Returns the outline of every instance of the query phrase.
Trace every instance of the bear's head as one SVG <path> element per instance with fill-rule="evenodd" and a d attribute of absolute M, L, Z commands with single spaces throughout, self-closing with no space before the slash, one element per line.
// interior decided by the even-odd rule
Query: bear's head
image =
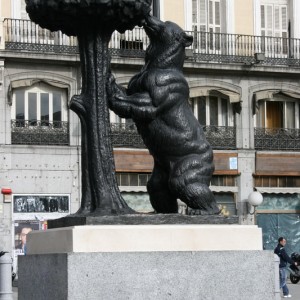
<path fill-rule="evenodd" d="M 150 40 L 150 44 L 146 51 L 146 56 L 145 61 L 153 67 L 164 68 L 176 67 L 177 68 L 182 68 L 184 62 L 185 56 L 185 48 L 191 45 L 193 41 L 193 37 L 186 34 L 178 25 L 174 23 L 169 21 L 163 22 L 155 17 L 149 15 L 146 19 L 144 26 L 145 31 L 148 36 Z"/>

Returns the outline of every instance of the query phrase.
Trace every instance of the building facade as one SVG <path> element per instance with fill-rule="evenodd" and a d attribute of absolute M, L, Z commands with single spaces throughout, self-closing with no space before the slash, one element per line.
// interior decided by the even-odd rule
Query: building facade
<path fill-rule="evenodd" d="M 300 4 L 298 0 L 157 0 L 155 10 L 161 19 L 175 21 L 194 38 L 193 44 L 186 52 L 184 72 L 190 86 L 190 103 L 214 151 L 215 170 L 211 186 L 224 215 L 237 214 L 241 224 L 252 224 L 256 222 L 263 228 L 265 248 L 272 248 L 278 235 L 286 235 L 294 252 L 300 245 L 300 238 L 297 234 L 300 228 L 300 108 L 300 26 L 299 22 Z M 80 145 L 80 123 L 78 118 L 68 107 L 72 95 L 80 93 L 81 85 L 81 76 L 77 42 L 76 38 L 66 36 L 59 32 L 50 32 L 32 23 L 26 13 L 24 0 L 0 0 L 1 23 L 0 62 L 0 185 L 2 193 L 0 201 L 0 250 L 7 250 L 17 254 L 23 253 L 19 248 L 24 228 L 45 229 L 47 220 L 60 217 L 78 210 L 81 198 Z M 114 150 L 117 179 L 123 196 L 130 206 L 139 211 L 152 211 L 145 186 L 152 170 L 153 161 L 138 134 L 132 121 L 123 119 L 111 113 L 111 136 Z M 119 83 L 126 86 L 132 76 L 138 72 L 143 64 L 144 53 L 149 41 L 141 27 L 121 34 L 115 31 L 110 43 L 112 71 Z M 256 189 L 264 195 L 264 203 L 257 209 L 256 220 L 247 206 L 248 195 Z M 184 213 L 185 207 L 179 206 Z"/>

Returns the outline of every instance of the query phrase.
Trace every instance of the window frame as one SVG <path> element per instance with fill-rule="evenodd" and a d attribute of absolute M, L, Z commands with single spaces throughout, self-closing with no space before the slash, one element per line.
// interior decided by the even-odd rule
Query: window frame
<path fill-rule="evenodd" d="M 60 122 L 68 122 L 68 111 L 67 98 L 67 94 L 63 89 L 56 87 L 43 83 L 37 83 L 28 87 L 22 87 L 14 89 L 12 99 L 11 115 L 11 119 L 17 120 L 16 111 L 16 90 L 20 91 L 24 91 L 24 121 L 29 121 L 28 117 L 29 113 L 29 94 L 32 93 L 37 95 L 36 111 L 37 115 L 37 122 L 41 121 L 41 94 L 49 94 L 49 123 L 53 123 L 53 94 L 58 92 L 61 96 L 61 118 Z"/>
<path fill-rule="evenodd" d="M 260 128 L 265 128 L 274 129 L 276 128 L 273 128 L 265 127 L 269 124 L 266 124 L 267 116 L 267 102 L 279 102 L 283 104 L 282 120 L 283 122 L 283 129 L 299 129 L 300 127 L 299 120 L 300 104 L 298 99 L 290 98 L 282 96 L 275 96 L 274 99 L 263 99 L 258 102 L 258 111 L 256 115 L 255 116 L 255 122 L 254 120 L 255 127 Z M 287 126 L 289 118 L 287 109 L 287 103 L 293 103 L 295 104 L 294 109 L 294 120 L 295 120 L 293 128 Z M 261 119 L 261 113 L 263 113 L 263 119 Z M 263 111 L 261 111 L 261 108 L 263 108 Z"/>
<path fill-rule="evenodd" d="M 234 126 L 234 116 L 232 106 L 230 102 L 225 96 L 217 95 L 208 95 L 210 96 L 206 96 L 194 97 L 190 99 L 192 104 L 192 108 L 194 113 L 194 115 L 199 122 L 202 126 L 210 126 L 225 127 Z M 210 101 L 210 97 L 216 97 L 218 102 L 218 125 L 211 125 L 210 118 L 210 107 L 209 103 Z M 206 124 L 201 124 L 199 119 L 198 118 L 198 103 L 200 102 L 197 100 L 203 97 L 205 97 L 205 101 L 206 113 L 205 111 L 206 117 Z M 223 120 L 222 107 L 222 99 L 227 101 L 227 124 L 224 124 Z"/>

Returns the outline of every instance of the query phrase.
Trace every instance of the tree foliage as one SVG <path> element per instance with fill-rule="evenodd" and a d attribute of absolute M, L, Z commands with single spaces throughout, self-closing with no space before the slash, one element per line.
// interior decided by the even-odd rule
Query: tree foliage
<path fill-rule="evenodd" d="M 26 0 L 26 9 L 31 19 L 42 27 L 54 31 L 60 30 L 67 35 L 77 35 L 81 32 L 83 33 L 87 31 L 96 30 L 106 30 L 111 29 L 111 31 L 117 30 L 121 33 L 128 29 L 132 29 L 134 26 L 139 25 L 143 22 L 144 16 L 150 12 L 152 0 Z"/>

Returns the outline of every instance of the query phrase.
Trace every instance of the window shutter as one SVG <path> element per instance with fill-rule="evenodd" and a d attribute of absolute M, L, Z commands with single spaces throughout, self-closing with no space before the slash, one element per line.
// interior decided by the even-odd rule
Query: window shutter
<path fill-rule="evenodd" d="M 206 0 L 200 0 L 199 3 L 200 4 L 199 11 L 199 16 L 200 18 L 199 23 L 200 27 L 200 31 L 207 31 L 207 9 Z"/>
<path fill-rule="evenodd" d="M 220 26 L 220 2 L 216 1 L 215 4 L 215 25 Z"/>
<path fill-rule="evenodd" d="M 198 9 L 197 0 L 192 0 L 192 22 L 193 24 L 197 24 L 198 22 Z"/>
<path fill-rule="evenodd" d="M 21 19 L 28 20 L 29 20 L 29 17 L 26 10 L 26 5 L 25 0 L 21 0 Z"/>
<path fill-rule="evenodd" d="M 265 36 L 265 29 L 266 27 L 265 22 L 266 24 L 265 17 L 265 6 L 263 5 L 261 5 L 261 35 L 264 36 Z"/>
<path fill-rule="evenodd" d="M 285 37 L 287 36 L 288 26 L 287 5 L 261 5 L 261 33 L 262 35 L 279 37 Z"/>
<path fill-rule="evenodd" d="M 192 26 L 193 30 L 205 32 L 207 31 L 207 16 L 206 1 L 208 0 L 193 0 L 192 3 Z"/>
<path fill-rule="evenodd" d="M 214 32 L 221 32 L 221 13 L 222 13 L 221 9 L 220 0 L 192 0 L 192 16 L 193 30 L 197 29 L 203 32 L 203 31 L 207 32 L 212 28 Z"/>
<path fill-rule="evenodd" d="M 267 5 L 266 8 L 266 35 L 268 36 L 272 36 L 273 30 L 273 9 L 272 5 Z"/>
<path fill-rule="evenodd" d="M 214 25 L 213 10 L 213 1 L 209 1 L 209 25 Z"/>
<path fill-rule="evenodd" d="M 275 10 L 274 15 L 275 31 L 279 31 L 280 29 L 280 8 L 279 6 L 275 6 L 274 9 Z"/>
<path fill-rule="evenodd" d="M 287 9 L 287 7 L 286 6 L 282 6 L 281 9 L 282 26 L 282 31 L 283 33 L 287 33 L 288 27 Z"/>

